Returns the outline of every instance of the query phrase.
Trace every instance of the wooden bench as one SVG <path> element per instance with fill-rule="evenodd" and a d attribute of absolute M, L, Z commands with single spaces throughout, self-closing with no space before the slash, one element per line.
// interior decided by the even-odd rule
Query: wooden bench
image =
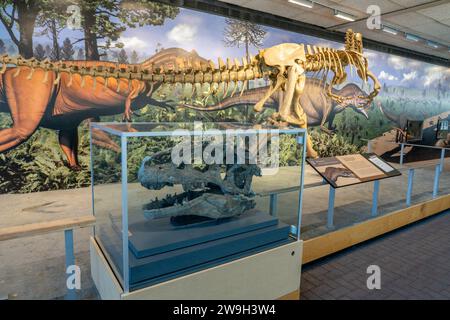
<path fill-rule="evenodd" d="M 51 233 L 51 232 L 64 231 L 65 235 L 65 246 L 66 270 L 70 266 L 75 264 L 73 237 L 73 230 L 75 229 L 93 226 L 95 222 L 95 217 L 91 215 L 83 216 L 82 217 L 68 218 L 36 223 L 26 224 L 24 225 L 0 228 L 0 241 L 4 241 L 26 237 Z M 68 289 L 66 299 L 75 299 L 76 297 L 75 289 Z"/>

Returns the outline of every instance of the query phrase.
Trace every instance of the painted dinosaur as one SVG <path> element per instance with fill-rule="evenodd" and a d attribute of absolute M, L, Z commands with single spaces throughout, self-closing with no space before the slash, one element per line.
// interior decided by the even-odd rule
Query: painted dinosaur
<path fill-rule="evenodd" d="M 407 126 L 408 120 L 423 121 L 426 117 L 425 112 L 421 111 L 421 116 L 413 116 L 409 114 L 405 104 L 403 104 L 403 109 L 401 113 L 395 114 L 387 109 L 383 108 L 381 102 L 377 102 L 377 105 L 383 115 L 395 125 L 393 128 L 396 132 L 396 142 L 406 142 L 409 138 L 407 134 Z"/>
<path fill-rule="evenodd" d="M 326 92 L 327 88 L 321 80 L 313 78 L 307 77 L 305 83 L 305 88 L 303 93 L 300 98 L 300 103 L 307 116 L 307 126 L 320 126 L 324 131 L 329 132 L 333 129 L 332 125 L 335 115 L 343 111 L 348 107 L 368 118 L 368 115 L 365 109 L 366 104 L 366 100 L 358 98 L 358 96 L 365 96 L 365 92 L 353 83 L 347 84 L 341 89 L 332 89 L 332 93 L 345 97 L 354 97 L 354 99 L 345 100 L 341 103 L 339 103 L 329 97 Z M 267 85 L 266 87 L 253 88 L 246 91 L 240 96 L 228 97 L 213 105 L 204 107 L 185 103 L 181 104 L 181 106 L 200 111 L 217 111 L 247 105 L 254 105 L 263 98 L 268 89 Z M 277 110 L 282 101 L 282 93 L 279 92 L 272 95 L 265 103 L 264 107 L 272 108 Z M 328 121 L 328 128 L 324 127 Z"/>
<path fill-rule="evenodd" d="M 346 168 L 332 167 L 328 167 L 325 169 L 324 176 L 327 177 L 331 182 L 336 183 L 339 177 L 348 178 L 353 178 L 355 177 L 353 173 L 349 170 Z"/>
<path fill-rule="evenodd" d="M 100 116 L 113 115 L 123 113 L 125 108 L 124 118 L 129 120 L 133 110 L 145 107 L 147 104 L 164 107 L 170 106 L 151 97 L 152 93 L 158 89 L 162 82 L 147 82 L 135 80 L 129 80 L 128 76 L 120 73 L 124 68 L 135 68 L 147 73 L 149 67 L 156 67 L 175 63 L 175 59 L 188 59 L 198 61 L 207 62 L 194 51 L 190 52 L 176 48 L 171 48 L 159 52 L 141 64 L 135 65 L 127 65 L 101 61 L 69 61 L 51 62 L 47 60 L 25 59 L 18 57 L 1 56 L 2 67 L 0 81 L 0 112 L 10 112 L 13 122 L 13 127 L 0 130 L 0 152 L 4 152 L 17 146 L 28 139 L 39 126 L 59 130 L 59 142 L 71 168 L 79 168 L 77 157 L 78 135 L 77 129 L 82 120 L 97 121 Z M 103 132 L 98 130 L 93 132 L 93 139 L 95 144 L 118 151 L 119 147 Z M 12 64 L 17 67 L 7 67 Z M 109 77 L 100 77 L 104 74 Z M 89 74 L 92 76 L 80 76 Z"/>
<path fill-rule="evenodd" d="M 330 70 L 334 75 L 328 86 L 327 94 L 334 100 L 340 103 L 356 97 L 342 97 L 332 92 L 332 86 L 344 83 L 347 77 L 346 66 L 355 67 L 359 77 L 365 81 L 371 78 L 374 84 L 372 92 L 366 96 L 358 96 L 359 99 L 365 99 L 368 105 L 379 92 L 380 86 L 376 78 L 368 69 L 368 63 L 362 52 L 362 35 L 349 29 L 346 34 L 344 50 L 306 46 L 306 51 L 303 44 L 285 43 L 266 49 L 260 50 L 257 56 L 242 60 L 242 66 L 237 59 L 223 61 L 220 57 L 217 66 L 211 60 L 205 61 L 199 57 L 186 59 L 174 56 L 163 57 L 158 64 L 158 59 L 135 65 L 121 65 L 103 62 L 66 61 L 52 62 L 48 60 L 26 59 L 4 55 L 0 57 L 2 80 L 2 100 L 6 102 L 14 122 L 13 127 L 0 130 L 0 152 L 13 148 L 28 138 L 40 124 L 47 127 L 60 129 L 60 143 L 69 160 L 70 166 L 76 166 L 76 127 L 72 124 L 86 118 L 117 113 L 125 106 L 125 118 L 130 119 L 133 108 L 148 102 L 149 94 L 163 83 L 172 86 L 179 84 L 191 86 L 191 94 L 209 95 L 216 94 L 221 86 L 226 98 L 230 83 L 234 84 L 231 96 L 235 93 L 238 87 L 238 82 L 243 82 L 242 91 L 247 87 L 247 81 L 264 78 L 271 79 L 271 85 L 266 94 L 254 107 L 257 112 L 261 111 L 266 101 L 277 91 L 284 91 L 283 103 L 272 118 L 273 123 L 282 125 L 289 124 L 303 128 L 307 128 L 307 117 L 299 101 L 303 92 L 306 79 L 306 72 L 314 72 L 326 81 Z M 318 157 L 309 138 L 306 146 L 310 157 Z M 205 91 L 204 84 L 209 84 L 209 89 Z M 30 102 L 34 103 L 30 111 Z M 9 64 L 17 67 L 8 68 Z"/>

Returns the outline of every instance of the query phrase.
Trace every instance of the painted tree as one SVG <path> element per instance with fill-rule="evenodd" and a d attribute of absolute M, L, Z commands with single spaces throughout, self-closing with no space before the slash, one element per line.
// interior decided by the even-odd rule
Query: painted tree
<path fill-rule="evenodd" d="M 231 19 L 226 19 L 226 26 L 224 30 L 224 36 L 223 43 L 228 47 L 237 47 L 244 46 L 246 59 L 249 60 L 249 51 L 251 46 L 258 48 L 260 48 L 262 45 L 267 32 L 262 26 L 246 21 L 237 20 Z"/>
<path fill-rule="evenodd" d="M 72 60 L 75 53 L 75 51 L 71 42 L 69 38 L 65 38 L 64 42 L 63 40 L 63 45 L 61 49 L 61 59 L 64 60 Z"/>
<path fill-rule="evenodd" d="M 58 41 L 61 32 L 67 25 L 67 21 L 71 14 L 67 12 L 67 8 L 70 3 L 66 0 L 59 1 L 51 0 L 46 0 L 46 5 L 42 7 L 42 9 L 38 15 L 36 21 L 36 35 L 41 36 L 47 36 L 52 42 L 52 52 L 50 56 L 51 60 L 61 60 L 60 45 Z"/>
<path fill-rule="evenodd" d="M 80 28 L 84 33 L 84 37 L 78 41 L 85 42 L 86 59 L 95 60 L 100 59 L 98 40 L 117 40 L 126 28 L 140 27 L 146 25 L 162 25 L 167 18 L 173 19 L 179 12 L 179 8 L 172 6 L 145 0 L 130 1 L 126 0 L 92 0 L 88 1 L 78 0 L 0 0 L 0 20 L 11 39 L 18 48 L 20 55 L 29 58 L 33 56 L 33 36 L 36 26 L 42 26 L 41 22 L 49 23 L 49 31 L 52 35 L 54 50 L 60 47 L 56 45 L 57 37 L 53 36 L 58 24 L 57 17 L 67 16 L 67 7 L 74 4 L 80 6 L 81 24 Z"/>
<path fill-rule="evenodd" d="M 246 21 L 237 20 L 233 19 L 225 19 L 226 25 L 224 31 L 224 37 L 223 41 L 226 47 L 237 47 L 244 46 L 245 50 L 245 56 L 247 61 L 250 62 L 250 55 L 249 51 L 251 46 L 258 48 L 260 48 L 262 45 L 267 32 L 263 27 L 257 24 Z M 246 119 L 248 122 L 249 110 L 248 105 L 245 108 Z M 249 87 L 249 83 L 247 83 L 247 90 Z"/>
<path fill-rule="evenodd" d="M 48 4 L 53 1 L 49 0 L 25 0 L 21 1 L 9 0 L 0 0 L 0 21 L 13 42 L 18 48 L 19 54 L 26 58 L 31 58 L 33 55 L 33 35 L 38 14 L 42 11 L 48 8 Z"/>
<path fill-rule="evenodd" d="M 442 83 L 440 78 L 437 86 L 437 99 L 440 100 L 441 98 L 442 93 L 443 89 Z"/>
<path fill-rule="evenodd" d="M 156 45 L 155 49 L 155 53 L 157 53 L 163 50 L 164 50 L 164 48 L 161 43 L 158 42 Z"/>
<path fill-rule="evenodd" d="M 34 57 L 39 60 L 44 60 L 46 57 L 45 50 L 42 44 L 38 44 L 35 48 L 34 53 Z"/>
<path fill-rule="evenodd" d="M 343 111 L 341 120 L 337 128 L 338 132 L 343 136 L 352 144 L 360 144 L 361 134 L 363 127 L 360 122 L 360 116 L 355 115 L 351 116 L 349 112 Z"/>
<path fill-rule="evenodd" d="M 84 50 L 81 48 L 79 48 L 77 54 L 77 60 L 83 60 L 84 58 Z"/>
<path fill-rule="evenodd" d="M 44 48 L 45 52 L 45 55 L 48 57 L 50 57 L 52 53 L 52 49 L 50 45 L 48 44 L 46 44 Z"/>
<path fill-rule="evenodd" d="M 100 54 L 99 49 L 109 49 L 111 43 L 116 42 L 119 38 L 122 32 L 128 28 L 141 27 L 145 25 L 162 25 L 166 19 L 174 19 L 179 12 L 179 8 L 173 6 L 146 0 L 129 1 L 125 0 L 93 0 L 79 2 L 82 18 L 81 22 L 84 33 L 84 37 L 78 41 L 84 41 L 86 58 L 88 60 L 100 60 Z M 103 40 L 105 44 L 99 45 L 99 40 Z"/>
<path fill-rule="evenodd" d="M 139 56 L 137 52 L 134 49 L 131 54 L 130 61 L 133 64 L 137 64 L 139 60 Z"/>
<path fill-rule="evenodd" d="M 118 63 L 129 63 L 128 60 L 128 56 L 125 50 L 125 49 L 122 48 L 117 55 L 117 59 Z"/>
<path fill-rule="evenodd" d="M 6 51 L 5 42 L 4 44 L 3 40 L 0 39 L 0 54 L 4 54 Z"/>

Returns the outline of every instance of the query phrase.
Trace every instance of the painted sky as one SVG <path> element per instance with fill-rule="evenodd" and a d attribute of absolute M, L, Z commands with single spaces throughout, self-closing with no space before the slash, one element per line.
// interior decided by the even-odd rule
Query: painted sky
<path fill-rule="evenodd" d="M 235 48 L 225 47 L 223 40 L 223 32 L 225 25 L 225 18 L 205 13 L 180 8 L 180 14 L 173 20 L 167 20 L 163 26 L 147 26 L 139 28 L 126 30 L 118 41 L 125 44 L 125 48 L 130 54 L 133 49 L 138 52 L 142 60 L 153 54 L 159 43 L 165 48 L 178 47 L 188 50 L 196 50 L 200 56 L 209 59 L 215 60 L 219 57 L 242 58 L 245 54 L 244 48 Z M 442 83 L 450 89 L 450 69 L 437 66 L 418 61 L 368 50 L 364 51 L 369 60 L 369 67 L 381 82 L 388 85 L 421 88 L 435 87 L 441 78 L 446 80 Z M 285 42 L 293 42 L 341 48 L 344 44 L 334 42 L 274 28 L 266 27 L 267 34 L 265 38 L 263 46 L 268 47 Z M 81 32 L 65 29 L 60 35 L 61 41 L 67 36 L 73 41 L 82 37 Z M 50 39 L 44 36 L 34 38 L 36 43 L 50 43 Z M 7 39 L 9 38 L 4 28 L 0 28 L 0 38 Z M 254 55 L 258 48 L 250 48 Z"/>

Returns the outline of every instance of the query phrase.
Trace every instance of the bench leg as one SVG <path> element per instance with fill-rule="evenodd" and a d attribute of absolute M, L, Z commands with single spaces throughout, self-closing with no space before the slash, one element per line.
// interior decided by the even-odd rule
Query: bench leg
<path fill-rule="evenodd" d="M 65 259 L 66 271 L 70 265 L 71 266 L 75 264 L 74 250 L 73 235 L 73 231 L 71 228 L 70 230 L 66 230 L 64 231 L 65 237 Z M 75 300 L 76 298 L 76 289 L 71 289 L 67 288 L 67 293 L 65 297 L 66 300 Z"/>

